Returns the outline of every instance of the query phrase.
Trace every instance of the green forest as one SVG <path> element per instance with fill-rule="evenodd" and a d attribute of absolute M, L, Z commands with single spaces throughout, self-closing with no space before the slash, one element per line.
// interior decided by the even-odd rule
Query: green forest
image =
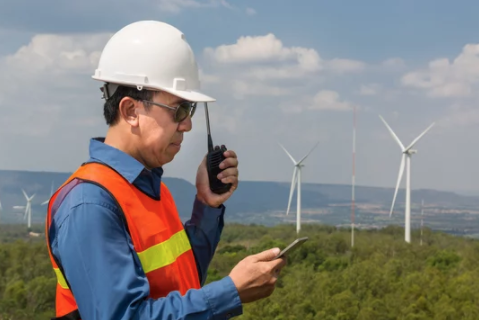
<path fill-rule="evenodd" d="M 295 252 L 288 256 L 288 265 L 283 269 L 275 291 L 269 298 L 244 306 L 244 314 L 239 319 L 311 320 L 434 319 L 440 320 L 479 319 L 479 241 L 425 230 L 421 246 L 419 231 L 412 232 L 412 244 L 404 243 L 404 230 L 400 227 L 389 227 L 381 230 L 355 231 L 355 246 L 351 247 L 350 230 L 315 224 L 303 226 L 300 236 L 309 236 L 309 240 Z M 54 316 L 55 277 L 50 264 L 43 237 L 28 238 L 24 226 L 4 226 L 0 227 L 0 320 L 49 319 Z M 269 227 L 251 225 L 227 224 L 214 259 L 209 267 L 207 283 L 225 277 L 235 264 L 247 255 L 277 246 L 283 248 L 296 238 L 295 225 L 284 225 Z M 42 232 L 42 226 L 37 226 L 37 232 Z"/>

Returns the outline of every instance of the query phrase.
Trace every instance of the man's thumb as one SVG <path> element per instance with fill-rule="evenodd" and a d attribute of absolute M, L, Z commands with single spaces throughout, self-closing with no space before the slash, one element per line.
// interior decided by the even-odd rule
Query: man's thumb
<path fill-rule="evenodd" d="M 280 249 L 278 248 L 274 248 L 272 249 L 266 250 L 257 254 L 254 256 L 257 261 L 270 261 L 276 257 L 280 252 Z"/>

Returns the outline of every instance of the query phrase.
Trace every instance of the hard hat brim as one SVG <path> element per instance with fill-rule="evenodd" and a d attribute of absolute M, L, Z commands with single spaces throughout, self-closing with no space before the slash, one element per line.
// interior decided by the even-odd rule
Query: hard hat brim
<path fill-rule="evenodd" d="M 216 99 L 197 91 L 192 91 L 178 90 L 163 88 L 157 88 L 161 91 L 162 90 L 178 97 L 189 101 L 196 102 L 214 102 L 217 100 Z"/>

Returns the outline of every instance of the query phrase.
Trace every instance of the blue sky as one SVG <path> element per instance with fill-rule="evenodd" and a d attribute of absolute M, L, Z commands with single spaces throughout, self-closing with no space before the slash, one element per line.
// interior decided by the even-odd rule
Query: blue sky
<path fill-rule="evenodd" d="M 196 54 L 201 71 L 204 91 L 218 99 L 216 105 L 210 107 L 214 139 L 239 152 L 241 179 L 252 180 L 290 181 L 292 172 L 292 163 L 276 142 L 280 142 L 297 158 L 303 157 L 318 140 L 319 145 L 306 161 L 303 176 L 304 182 L 349 183 L 351 178 L 352 106 L 358 107 L 357 184 L 394 187 L 402 153 L 377 115 L 382 114 L 406 145 L 435 120 L 436 124 L 417 145 L 418 153 L 412 158 L 412 188 L 479 191 L 477 162 L 479 154 L 477 146 L 479 129 L 479 35 L 479 2 L 423 1 L 261 1 L 190 0 L 94 1 L 79 2 L 46 0 L 41 3 L 20 1 L 1 3 L 0 22 L 0 67 L 4 70 L 0 78 L 0 104 L 4 112 L 0 124 L 1 169 L 72 171 L 88 156 L 88 138 L 106 133 L 97 83 L 90 78 L 102 49 L 111 34 L 127 24 L 136 20 L 153 19 L 168 22 L 183 31 Z M 194 130 L 185 137 L 185 146 L 174 162 L 165 167 L 167 176 L 178 176 L 193 182 L 196 169 L 205 150 L 205 119 L 200 112 L 194 122 Z M 25 4 L 35 13 L 26 15 Z M 72 53 L 77 57 L 68 61 Z"/>

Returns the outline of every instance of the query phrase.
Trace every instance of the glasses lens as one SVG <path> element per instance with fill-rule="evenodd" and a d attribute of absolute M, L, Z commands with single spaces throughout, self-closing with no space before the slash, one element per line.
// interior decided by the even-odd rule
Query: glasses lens
<path fill-rule="evenodd" d="M 192 103 L 190 114 L 190 117 L 194 117 L 193 116 L 196 110 L 197 103 L 195 102 L 196 103 Z"/>
<path fill-rule="evenodd" d="M 191 102 L 185 101 L 181 103 L 180 103 L 178 107 L 177 106 L 176 117 L 176 121 L 179 122 L 183 121 L 188 115 L 193 116 L 196 104 Z"/>

